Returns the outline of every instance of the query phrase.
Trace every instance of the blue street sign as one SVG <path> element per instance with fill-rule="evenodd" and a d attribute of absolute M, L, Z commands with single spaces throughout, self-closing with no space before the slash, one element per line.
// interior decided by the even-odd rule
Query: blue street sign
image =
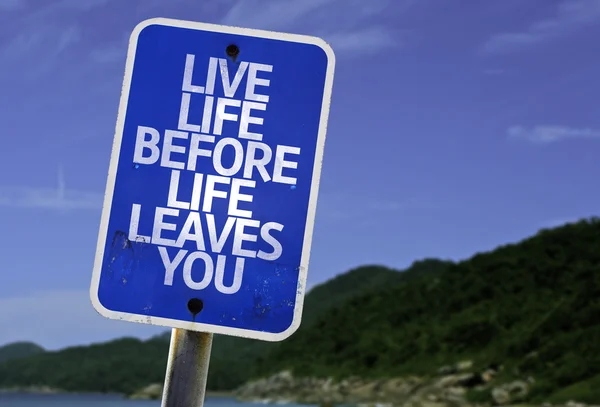
<path fill-rule="evenodd" d="M 136 27 L 131 37 L 104 202 L 90 293 L 96 311 L 108 318 L 273 341 L 285 339 L 300 325 L 332 86 L 335 59 L 332 49 L 319 38 L 173 20 L 160 18 L 145 21 Z"/>

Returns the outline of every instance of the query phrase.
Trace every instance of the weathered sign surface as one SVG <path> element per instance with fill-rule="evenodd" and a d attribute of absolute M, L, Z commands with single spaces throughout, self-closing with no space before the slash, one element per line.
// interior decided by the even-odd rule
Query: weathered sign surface
<path fill-rule="evenodd" d="M 136 26 L 131 38 L 107 184 L 91 288 L 91 300 L 98 312 L 109 318 L 266 340 L 283 340 L 300 325 L 335 62 L 331 48 L 318 38 L 165 19 L 151 19 Z"/>

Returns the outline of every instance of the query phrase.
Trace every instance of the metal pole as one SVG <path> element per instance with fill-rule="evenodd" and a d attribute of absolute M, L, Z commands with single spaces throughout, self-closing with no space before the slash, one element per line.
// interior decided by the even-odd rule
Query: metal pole
<path fill-rule="evenodd" d="M 213 334 L 183 330 L 173 328 L 171 338 L 161 407 L 202 407 L 205 397 L 209 362 L 213 338 Z"/>

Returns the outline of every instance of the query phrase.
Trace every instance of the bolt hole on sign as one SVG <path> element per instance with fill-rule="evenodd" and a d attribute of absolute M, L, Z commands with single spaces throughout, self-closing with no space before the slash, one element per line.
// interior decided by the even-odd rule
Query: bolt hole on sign
<path fill-rule="evenodd" d="M 320 38 L 160 18 L 143 21 L 131 34 L 90 291 L 93 307 L 106 318 L 272 341 L 284 340 L 300 326 L 335 63 L 333 50 Z"/>

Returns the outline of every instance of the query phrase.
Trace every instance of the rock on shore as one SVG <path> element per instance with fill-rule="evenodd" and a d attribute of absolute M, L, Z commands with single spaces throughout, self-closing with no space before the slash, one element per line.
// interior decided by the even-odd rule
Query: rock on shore
<path fill-rule="evenodd" d="M 409 407 L 455 407 L 468 404 L 464 396 L 468 389 L 484 384 L 491 379 L 494 373 L 488 371 L 486 375 L 463 371 L 471 367 L 470 363 L 463 362 L 455 367 L 446 369 L 445 374 L 432 379 L 426 379 L 413 376 L 407 377 L 377 380 L 367 380 L 359 378 L 348 378 L 344 380 L 336 381 L 332 379 L 308 378 L 295 378 L 290 371 L 281 372 L 268 378 L 251 382 L 238 389 L 235 394 L 241 401 L 257 401 L 278 403 L 291 402 L 325 405 L 346 404 L 389 405 Z"/>
<path fill-rule="evenodd" d="M 494 379 L 501 367 L 494 366 L 482 372 L 471 372 L 473 364 L 468 360 L 452 366 L 446 366 L 439 369 L 435 377 L 427 378 L 412 376 L 375 380 L 368 380 L 355 377 L 337 381 L 329 378 L 295 377 L 287 370 L 270 377 L 250 382 L 238 389 L 234 394 L 241 401 L 269 403 L 290 403 L 315 404 L 323 406 L 346 405 L 358 405 L 364 407 L 457 407 L 512 406 L 526 407 L 522 404 L 529 392 L 534 378 L 501 383 Z M 481 403 L 470 402 L 465 398 L 468 391 L 481 391 Z M 586 407 L 581 404 L 570 402 L 565 407 Z"/>
<path fill-rule="evenodd" d="M 161 399 L 163 390 L 163 384 L 151 384 L 138 391 L 128 398 L 135 399 L 152 400 L 156 400 Z"/>

